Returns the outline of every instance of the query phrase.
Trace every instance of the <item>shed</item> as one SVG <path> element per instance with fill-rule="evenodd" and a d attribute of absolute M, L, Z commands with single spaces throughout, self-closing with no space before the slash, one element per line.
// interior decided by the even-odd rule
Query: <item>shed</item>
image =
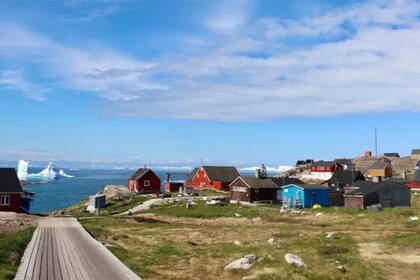
<path fill-rule="evenodd" d="M 406 185 L 412 190 L 420 191 L 420 161 L 419 161 L 416 166 L 414 170 L 414 173 L 412 178 L 411 181 L 407 182 Z"/>
<path fill-rule="evenodd" d="M 20 212 L 29 212 L 29 204 L 33 194 L 29 192 L 24 192 L 23 190 L 15 169 L 13 168 L 0 168 L 0 211 L 6 211 L 19 213 Z"/>
<path fill-rule="evenodd" d="M 280 202 L 282 198 L 281 195 L 281 186 L 287 185 L 293 183 L 302 183 L 299 179 L 295 178 L 285 177 L 266 177 L 258 178 L 254 176 L 239 176 L 229 185 L 230 199 L 231 203 L 238 203 L 236 202 L 247 203 L 264 202 L 275 203 Z"/>
<path fill-rule="evenodd" d="M 419 160 L 420 160 L 420 149 L 413 149 L 411 153 L 411 158 L 413 158 Z"/>
<path fill-rule="evenodd" d="M 290 208 L 309 208 L 316 204 L 318 204 L 324 207 L 329 207 L 329 190 L 327 187 L 320 185 L 293 184 L 290 184 L 282 187 L 282 202 L 283 206 Z"/>
<path fill-rule="evenodd" d="M 382 161 L 382 162 L 374 162 L 368 170 L 369 175 L 373 177 L 392 177 L 392 170 L 391 165 L 390 163 L 386 161 Z"/>
<path fill-rule="evenodd" d="M 391 157 L 400 158 L 400 157 L 399 153 L 391 152 L 393 153 L 384 153 L 383 156 L 386 157 Z"/>
<path fill-rule="evenodd" d="M 238 171 L 235 167 L 231 166 L 202 166 L 194 175 L 193 179 L 191 181 L 191 186 L 195 189 L 207 189 L 228 190 L 231 183 L 240 175 Z"/>
<path fill-rule="evenodd" d="M 160 193 L 161 187 L 161 181 L 160 179 L 151 169 L 147 168 L 140 168 L 129 178 L 128 183 L 128 187 L 129 189 L 138 193 Z"/>
<path fill-rule="evenodd" d="M 342 188 L 350 186 L 352 184 L 357 181 L 364 180 L 366 179 L 360 171 L 352 170 L 342 170 L 344 171 L 339 171 L 335 172 L 330 180 L 328 180 L 328 185 L 330 189 L 342 189 Z"/>
<path fill-rule="evenodd" d="M 344 193 L 345 207 L 352 208 L 360 208 L 362 209 L 374 204 L 380 204 L 384 207 L 406 206 L 410 206 L 410 200 L 411 196 L 410 189 L 405 185 L 401 183 L 396 182 L 392 181 L 384 181 L 376 183 L 372 182 L 364 181 L 359 181 L 354 183 L 355 189 L 345 194 Z"/>

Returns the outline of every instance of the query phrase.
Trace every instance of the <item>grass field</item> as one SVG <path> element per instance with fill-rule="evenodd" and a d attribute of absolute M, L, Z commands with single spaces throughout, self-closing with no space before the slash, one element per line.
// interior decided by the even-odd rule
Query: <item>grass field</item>
<path fill-rule="evenodd" d="M 106 216 L 81 218 L 81 222 L 94 237 L 104 242 L 111 251 L 144 279 L 243 279 L 312 279 L 419 279 L 420 271 L 420 221 L 410 221 L 409 216 L 420 216 L 420 197 L 413 197 L 413 205 L 409 207 L 394 208 L 378 212 L 371 212 L 364 210 L 336 208 L 279 213 L 279 209 L 275 207 L 243 208 L 235 205 L 223 206 L 210 206 L 200 203 L 192 209 L 186 209 L 184 204 L 171 204 L 153 208 L 150 212 L 128 217 L 114 217 Z M 258 260 L 249 271 L 226 272 L 222 269 L 232 261 L 250 253 L 257 254 Z M 307 265 L 307 269 L 291 267 L 284 260 L 285 253 L 293 253 L 299 255 Z M 343 264 L 346 269 L 345 274 L 337 268 Z M 335 232 L 331 238 L 326 237 L 326 232 Z M 274 238 L 274 244 L 267 243 L 269 238 Z"/>
<path fill-rule="evenodd" d="M 28 228 L 18 232 L 9 233 L 0 235 L 0 279 L 3 280 L 9 279 L 13 279 L 19 266 L 21 258 L 25 250 L 27 245 L 31 240 L 34 228 Z"/>

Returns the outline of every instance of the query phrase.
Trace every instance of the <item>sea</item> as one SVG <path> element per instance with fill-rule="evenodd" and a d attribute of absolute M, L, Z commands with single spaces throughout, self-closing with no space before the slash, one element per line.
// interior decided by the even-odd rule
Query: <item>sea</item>
<path fill-rule="evenodd" d="M 73 178 L 69 178 L 58 176 L 58 179 L 51 181 L 34 183 L 23 185 L 24 189 L 34 193 L 33 200 L 31 204 L 31 213 L 47 213 L 51 211 L 68 207 L 88 198 L 89 196 L 97 193 L 103 190 L 106 185 L 116 184 L 117 185 L 127 185 L 128 178 L 136 171 L 132 170 L 119 170 L 109 169 L 105 170 L 85 169 L 64 169 L 66 174 L 74 176 Z M 162 190 L 166 177 L 166 171 L 154 171 L 160 177 L 162 184 Z M 185 175 L 171 175 L 171 180 L 185 180 Z M 43 168 L 30 168 L 30 173 L 35 173 L 40 172 Z"/>

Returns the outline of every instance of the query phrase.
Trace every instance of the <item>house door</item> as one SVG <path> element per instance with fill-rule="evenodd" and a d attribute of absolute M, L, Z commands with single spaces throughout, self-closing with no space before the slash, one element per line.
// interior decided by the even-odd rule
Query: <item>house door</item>
<path fill-rule="evenodd" d="M 383 207 L 392 207 L 393 205 L 393 200 L 392 191 L 390 190 L 385 190 L 382 194 L 382 203 L 381 203 Z"/>

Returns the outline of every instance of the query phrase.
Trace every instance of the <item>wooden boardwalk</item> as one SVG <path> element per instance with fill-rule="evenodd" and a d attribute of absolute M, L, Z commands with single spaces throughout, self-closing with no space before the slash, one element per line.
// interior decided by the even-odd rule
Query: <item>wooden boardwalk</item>
<path fill-rule="evenodd" d="M 15 278 L 17 280 L 71 280 L 75 279 L 80 280 L 101 279 L 118 280 L 116 279 L 139 280 L 141 279 L 129 269 L 99 242 L 92 238 L 82 226 L 73 218 L 45 218 L 40 220 L 38 227 L 35 231 L 33 237 L 26 250 L 22 259 L 21 264 Z"/>

